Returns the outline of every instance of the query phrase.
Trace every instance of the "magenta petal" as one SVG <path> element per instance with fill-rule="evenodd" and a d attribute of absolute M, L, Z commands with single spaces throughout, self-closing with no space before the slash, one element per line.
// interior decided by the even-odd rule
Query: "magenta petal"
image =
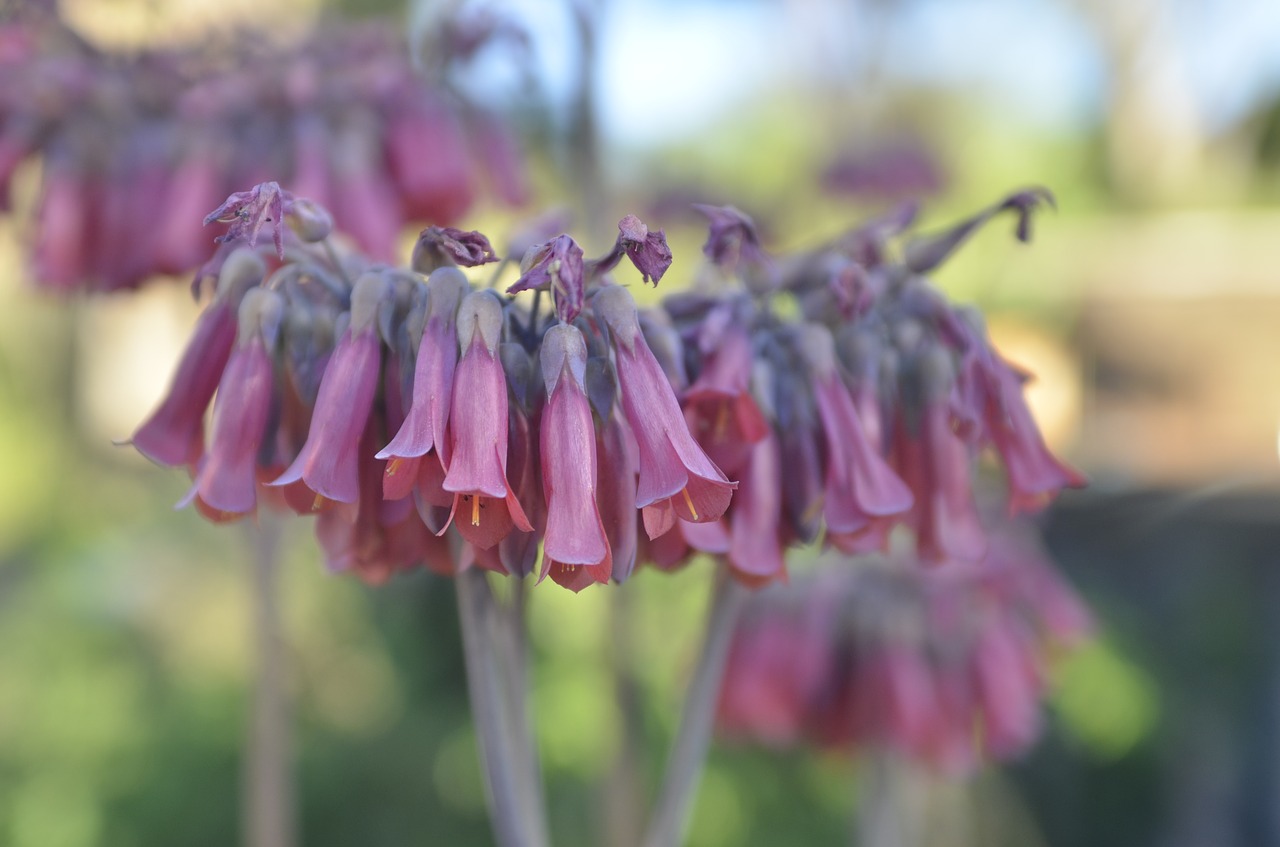
<path fill-rule="evenodd" d="M 381 458 L 422 456 L 438 445 L 446 462 L 448 458 L 445 434 L 452 402 L 453 382 L 458 359 L 458 344 L 454 316 L 466 284 L 455 268 L 432 275 L 428 290 L 429 306 L 416 362 L 412 402 L 408 416 L 393 439 L 376 457 Z"/>
<path fill-rule="evenodd" d="M 257 459 L 265 432 L 273 395 L 273 374 L 271 361 L 260 338 L 256 337 L 233 353 L 220 382 L 215 405 L 210 449 L 195 479 L 192 491 L 209 509 L 230 514 L 241 514 L 253 511 L 256 505 Z"/>
<path fill-rule="evenodd" d="M 745 574 L 761 577 L 775 577 L 785 573 L 785 564 L 779 534 L 782 514 L 780 449 L 776 438 L 771 434 L 754 446 L 730 520 L 730 538 L 729 561 L 733 568 Z"/>
<path fill-rule="evenodd" d="M 697 520 L 713 520 L 723 515 L 736 484 L 728 481 L 693 438 L 663 372 L 642 338 L 637 335 L 633 350 L 618 349 L 618 368 L 624 411 L 636 437 L 639 455 L 639 476 L 636 505 L 640 509 L 659 500 L 676 496 L 687 486 L 692 490 L 696 487 L 704 496 Z"/>
<path fill-rule="evenodd" d="M 307 440 L 298 456 L 286 471 L 270 485 L 283 486 L 301 480 L 313 491 L 329 500 L 352 504 L 358 500 L 359 445 L 378 385 L 380 365 L 380 343 L 371 326 L 353 336 L 349 330 L 336 347 L 322 378 Z"/>
<path fill-rule="evenodd" d="M 596 441 L 589 403 L 582 389 L 567 375 L 562 375 L 546 406 L 540 427 L 541 435 L 543 482 L 547 504 L 547 526 L 544 544 L 545 555 L 554 561 L 569 565 L 592 565 L 600 563 L 608 553 L 608 546 L 596 499 Z"/>
<path fill-rule="evenodd" d="M 229 301 L 215 300 L 200 317 L 193 336 L 183 354 L 165 399 L 133 436 L 131 443 L 142 454 L 153 461 L 170 466 L 180 466 L 198 459 L 202 449 L 204 414 L 214 394 L 231 353 L 237 330 L 236 305 Z"/>
<path fill-rule="evenodd" d="M 634 439 L 623 416 L 615 413 L 604 426 L 597 443 L 598 478 L 601 482 L 598 491 L 598 503 L 613 561 L 612 578 L 619 583 L 624 582 L 633 571 L 637 558 L 638 532 L 635 508 L 638 457 Z"/>
<path fill-rule="evenodd" d="M 815 378 L 815 398 L 826 438 L 828 461 L 825 513 L 830 528 L 836 532 L 856 531 L 871 517 L 899 514 L 909 509 L 914 501 L 911 490 L 872 447 L 858 421 L 852 398 L 835 372 Z"/>
<path fill-rule="evenodd" d="M 508 395 L 504 372 L 498 358 L 485 347 L 480 334 L 476 333 L 458 366 L 453 385 L 451 412 L 451 434 L 452 448 L 443 489 L 452 492 L 474 492 L 495 498 L 505 498 L 508 492 L 505 476 L 505 469 L 508 441 Z"/>

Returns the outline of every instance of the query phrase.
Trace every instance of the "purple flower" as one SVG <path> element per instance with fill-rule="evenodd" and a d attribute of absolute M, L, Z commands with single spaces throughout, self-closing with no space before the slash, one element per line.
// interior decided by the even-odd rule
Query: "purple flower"
<path fill-rule="evenodd" d="M 582 310 L 585 296 L 585 283 L 583 251 L 572 238 L 563 234 L 547 242 L 530 249 L 521 263 L 522 276 L 507 290 L 508 294 L 537 289 L 550 289 L 555 299 L 557 316 L 566 323 L 571 323 Z"/>
<path fill-rule="evenodd" d="M 730 473 L 736 473 L 748 458 L 754 445 L 767 436 L 769 425 L 750 391 L 753 363 L 752 342 L 745 325 L 731 318 L 722 324 L 713 319 L 718 312 L 731 314 L 733 309 L 712 309 L 700 332 L 699 346 L 703 354 L 702 369 L 695 381 L 683 394 L 686 417 L 698 439 L 718 466 Z"/>
<path fill-rule="evenodd" d="M 458 357 L 458 346 L 455 319 L 460 303 L 470 289 L 465 277 L 455 268 L 444 267 L 435 271 L 428 280 L 425 319 L 415 367 L 412 402 L 408 415 L 392 440 L 376 457 L 388 460 L 383 492 L 392 500 L 407 496 L 417 477 L 418 459 L 434 450 L 442 467 L 448 460 L 448 444 L 445 436 L 452 399 L 453 380 Z"/>
<path fill-rule="evenodd" d="M 284 190 L 275 182 L 263 182 L 246 191 L 236 192 L 230 195 L 223 204 L 205 217 L 204 222 L 205 226 L 216 221 L 231 224 L 226 233 L 216 238 L 219 243 L 225 243 L 244 238 L 250 247 L 256 247 L 261 230 L 269 225 L 277 253 L 283 260 L 283 228 L 285 215 L 290 211 L 294 199 L 292 194 Z"/>
<path fill-rule="evenodd" d="M 379 381 L 381 361 L 381 347 L 377 327 L 377 315 L 381 303 L 390 293 L 390 283 L 379 273 L 366 273 L 357 282 L 352 293 L 350 324 L 335 348 L 322 377 L 307 439 L 299 454 L 284 474 L 269 484 L 282 487 L 300 481 L 315 494 L 312 510 L 322 508 L 326 500 L 352 504 L 359 499 L 359 445 L 372 408 Z"/>
<path fill-rule="evenodd" d="M 275 292 L 259 288 L 247 292 L 240 306 L 238 342 L 219 383 L 209 450 L 200 463 L 193 485 L 178 507 L 195 502 L 202 514 L 217 522 L 234 519 L 254 511 L 256 503 L 257 463 L 274 397 L 273 367 L 270 354 L 279 332 L 284 306 L 283 298 Z"/>
<path fill-rule="evenodd" d="M 753 445 L 729 519 L 730 537 L 728 561 L 736 578 L 755 587 L 786 578 L 785 558 L 780 537 L 780 525 L 782 514 L 782 468 L 779 444 L 771 430 L 766 430 L 766 436 Z"/>
<path fill-rule="evenodd" d="M 985 428 L 1005 467 L 1009 486 L 1009 513 L 1037 511 L 1045 506 L 1065 487 L 1082 487 L 1087 483 L 1083 476 L 1054 457 L 1046 445 L 1024 397 L 1021 376 L 1006 362 L 992 353 L 987 377 L 994 383 L 988 393 L 984 413 Z"/>
<path fill-rule="evenodd" d="M 230 255 L 221 270 L 214 300 L 200 317 L 194 334 L 182 356 L 168 393 L 160 406 L 135 433 L 130 442 L 140 453 L 155 462 L 170 466 L 196 463 L 203 450 L 203 419 L 231 353 L 236 337 L 237 313 L 240 301 L 248 289 L 260 283 L 265 272 L 265 266 L 261 259 L 249 251 L 237 251 Z"/>
<path fill-rule="evenodd" d="M 706 216 L 710 222 L 708 239 L 704 245 L 703 252 L 713 263 L 730 273 L 737 272 L 742 265 L 768 266 L 770 262 L 763 250 L 760 238 L 754 222 L 749 216 L 732 206 L 719 206 L 695 204 L 693 208 Z"/>
<path fill-rule="evenodd" d="M 839 372 L 835 357 L 834 344 L 829 331 L 820 325 L 808 324 L 803 327 L 802 343 L 805 355 L 813 372 L 814 397 L 825 437 L 827 469 L 825 485 L 824 517 L 831 532 L 841 534 L 856 532 L 872 525 L 872 519 L 901 514 L 911 507 L 913 498 L 910 490 L 877 452 L 868 439 L 857 414 L 853 399 Z"/>
<path fill-rule="evenodd" d="M 587 352 L 585 341 L 577 328 L 564 324 L 552 328 L 543 337 L 541 362 L 548 398 L 540 424 L 542 473 L 547 512 L 543 568 L 543 576 L 549 573 L 554 581 L 576 592 L 595 582 L 604 583 L 611 577 L 612 557 L 597 500 L 597 449 L 591 409 L 584 386 Z"/>
<path fill-rule="evenodd" d="M 634 301 L 626 290 L 612 285 L 597 293 L 594 307 L 598 316 L 608 325 L 616 357 L 623 409 L 637 441 L 639 460 L 639 475 L 635 507 L 643 509 L 646 531 L 652 540 L 673 527 L 676 517 L 693 522 L 717 521 L 726 511 L 737 483 L 729 481 L 693 439 L 670 385 L 641 333 Z"/>
<path fill-rule="evenodd" d="M 612 579 L 619 583 L 625 582 L 634 569 L 637 557 L 638 523 L 635 509 L 638 461 L 637 449 L 634 438 L 624 416 L 615 410 L 604 423 L 597 441 L 597 458 L 599 486 L 597 499 L 612 558 Z"/>
<path fill-rule="evenodd" d="M 453 266 L 474 267 L 499 260 L 487 237 L 477 231 L 465 231 L 451 227 L 430 226 L 421 231 L 413 252 L 412 267 L 420 273 L 429 274 L 439 268 Z"/>
<path fill-rule="evenodd" d="M 592 262 L 593 274 L 601 274 L 612 270 L 620 261 L 625 254 L 641 274 L 643 281 L 656 286 L 672 263 L 672 254 L 663 231 L 652 232 L 636 215 L 627 215 L 618 223 L 619 235 L 614 246 L 608 254 Z"/>
<path fill-rule="evenodd" d="M 449 519 L 464 539 L 483 551 L 492 548 L 515 527 L 527 533 L 533 530 L 507 478 L 508 444 L 508 391 L 498 351 L 503 322 L 503 306 L 491 292 L 481 291 L 469 294 L 462 300 L 457 319 L 458 338 L 463 352 L 454 377 L 450 416 L 450 458 L 442 489 L 454 495 Z"/>
<path fill-rule="evenodd" d="M 903 432 L 899 445 L 904 475 L 915 494 L 915 522 L 919 552 L 924 561 L 935 562 L 950 560 L 977 561 L 986 553 L 987 543 L 973 494 L 973 458 L 969 447 L 953 428 L 948 399 L 951 388 L 951 359 L 944 350 L 936 347 L 921 354 L 920 381 L 923 395 L 918 434 L 914 440 Z"/>

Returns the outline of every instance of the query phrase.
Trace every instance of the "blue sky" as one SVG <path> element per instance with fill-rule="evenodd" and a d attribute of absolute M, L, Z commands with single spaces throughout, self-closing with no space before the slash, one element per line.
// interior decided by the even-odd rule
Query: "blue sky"
<path fill-rule="evenodd" d="M 1106 84 L 1103 58 L 1075 0 L 914 0 L 884 29 L 873 29 L 845 3 L 816 0 L 608 0 L 601 35 L 601 114 L 607 136 L 633 144 L 658 143 L 692 134 L 761 90 L 797 76 L 855 72 L 873 47 L 879 46 L 888 73 L 928 84 L 975 88 L 1023 121 L 1054 127 L 1088 122 L 1098 116 Z M 1163 0 L 1176 85 L 1190 90 L 1200 119 L 1212 132 L 1280 90 L 1280 0 Z M 522 9 L 541 47 L 541 61 L 552 91 L 565 90 L 575 68 L 571 25 L 546 2 L 510 0 L 511 5 Z M 797 9 L 807 10 L 809 26 L 803 31 Z"/>

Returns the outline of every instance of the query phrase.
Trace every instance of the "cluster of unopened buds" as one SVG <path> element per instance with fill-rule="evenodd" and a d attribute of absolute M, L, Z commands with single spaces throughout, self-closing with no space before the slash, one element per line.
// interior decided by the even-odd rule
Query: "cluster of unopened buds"
<path fill-rule="evenodd" d="M 486 236 L 437 226 L 423 230 L 410 269 L 389 268 L 330 246 L 324 210 L 269 183 L 234 195 L 208 218 L 232 223 L 207 271 L 218 283 L 163 403 L 132 439 L 136 448 L 158 463 L 190 467 L 195 479 L 186 501 L 219 522 L 251 514 L 261 499 L 317 516 L 316 530 L 330 566 L 376 580 L 419 563 L 446 574 L 474 565 L 499 572 L 547 576 L 574 590 L 629 576 L 638 562 L 674 569 L 699 552 L 724 558 L 736 579 L 754 586 L 786 578 L 785 550 L 817 540 L 846 553 L 874 552 L 906 533 L 925 561 L 981 562 L 988 546 L 972 492 L 978 454 L 989 446 L 1004 460 L 1013 510 L 1039 506 L 1079 478 L 1049 454 L 1022 398 L 1023 375 L 994 353 L 972 311 L 952 307 L 920 274 L 946 257 L 978 223 L 1003 209 L 1014 210 L 1024 230 L 1039 194 L 1021 193 L 938 236 L 907 241 L 899 258 L 892 251 L 909 215 L 876 221 L 819 250 L 783 260 L 766 255 L 749 218 L 731 207 L 700 207 L 712 224 L 694 289 L 643 310 L 612 274 L 624 257 L 655 286 L 672 262 L 664 234 L 627 215 L 611 249 L 592 260 L 570 236 L 525 238 L 498 267 L 519 260 L 520 278 L 503 293 L 472 283 L 463 270 L 499 260 Z M 206 444 L 203 418 L 213 402 L 212 429 Z M 263 227 L 274 231 L 274 246 L 258 239 Z"/>
<path fill-rule="evenodd" d="M 199 219 L 235 188 L 283 176 L 296 191 L 333 210 L 339 228 L 364 254 L 393 262 L 405 223 L 447 225 L 456 222 L 483 193 L 515 205 L 526 201 L 527 185 L 515 138 L 502 121 L 457 93 L 442 73 L 430 80 L 414 68 L 402 36 L 391 26 L 324 28 L 287 47 L 250 34 L 179 49 L 150 50 L 127 56 L 103 52 L 78 39 L 52 15 L 0 26 L 0 212 L 10 207 L 12 178 L 22 163 L 40 157 L 41 174 L 30 235 L 33 275 L 40 286 L 59 291 L 132 289 L 155 275 L 185 274 L 206 260 L 208 240 Z M 467 41 L 450 49 L 474 52 L 483 33 L 457 30 Z"/>
<path fill-rule="evenodd" d="M 948 774 L 967 774 L 985 761 L 1009 759 L 1025 750 L 1040 735 L 1040 708 L 1053 655 L 1089 634 L 1093 626 L 1086 607 L 1026 534 L 1005 530 L 994 535 L 986 556 L 976 564 L 924 569 L 911 556 L 826 557 L 816 570 L 784 591 L 756 595 L 739 620 L 721 691 L 718 720 L 725 736 L 787 748 L 806 740 L 824 747 L 887 750 Z"/>

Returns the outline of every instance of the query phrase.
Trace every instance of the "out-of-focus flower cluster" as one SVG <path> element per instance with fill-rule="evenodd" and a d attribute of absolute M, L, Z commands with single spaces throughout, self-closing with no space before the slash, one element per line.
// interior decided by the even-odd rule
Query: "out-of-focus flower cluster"
<path fill-rule="evenodd" d="M 0 27 L 0 211 L 9 209 L 12 177 L 23 160 L 40 156 L 42 168 L 30 245 L 35 280 L 49 290 L 109 290 L 135 287 L 153 275 L 186 273 L 207 259 L 211 239 L 199 220 L 234 188 L 281 177 L 297 192 L 333 210 L 338 226 L 365 254 L 386 262 L 395 259 L 398 239 L 407 221 L 447 226 L 460 218 L 483 192 L 517 205 L 526 199 L 525 177 L 513 134 L 492 114 L 467 101 L 445 83 L 430 83 L 412 66 L 402 35 L 391 28 L 373 25 L 322 29 L 288 46 L 249 34 L 180 49 L 152 50 L 126 56 L 103 53 L 76 38 L 50 14 Z M 474 38 L 454 49 L 474 52 Z"/>
<path fill-rule="evenodd" d="M 909 556 L 869 556 L 850 561 L 826 557 L 817 570 L 783 591 L 757 595 L 747 607 L 735 633 L 719 705 L 719 722 L 724 735 L 783 748 L 806 740 L 824 747 L 885 749 L 949 773 L 968 773 L 985 760 L 1003 760 L 1023 752 L 1039 736 L 1048 665 L 1054 653 L 1088 635 L 1093 627 L 1087 608 L 1034 544 L 1023 535 L 1008 531 L 995 535 L 986 556 L 976 564 L 943 569 L 923 568 Z"/>
<path fill-rule="evenodd" d="M 474 564 L 501 572 L 548 574 L 572 589 L 629 576 L 638 560 L 673 569 L 700 552 L 724 558 L 737 579 L 754 586 L 786 578 L 786 549 L 818 540 L 845 553 L 875 552 L 905 533 L 926 561 L 980 562 L 988 546 L 972 494 L 978 454 L 988 447 L 1004 461 L 1013 510 L 1037 507 L 1079 478 L 1049 454 L 1022 398 L 1023 375 L 992 350 L 974 313 L 951 306 L 920 274 L 943 260 L 978 223 L 1007 208 L 1027 219 L 1038 195 L 1018 195 L 935 237 L 904 241 L 905 216 L 874 223 L 816 251 L 793 257 L 769 257 L 748 217 L 731 207 L 700 207 L 711 224 L 695 289 L 643 310 L 612 274 L 624 259 L 655 285 L 673 261 L 664 234 L 627 215 L 610 250 L 591 260 L 569 234 L 523 236 L 506 258 L 520 262 L 521 276 L 504 294 L 475 286 L 461 270 L 499 260 L 486 236 L 437 226 L 422 231 L 411 270 L 393 269 L 327 247 L 324 211 L 270 183 L 234 195 L 208 218 L 232 223 L 205 274 L 218 277 L 214 299 L 202 317 L 165 401 L 132 441 L 156 462 L 189 466 L 196 478 L 188 499 L 216 521 L 249 514 L 260 496 L 318 516 L 317 531 L 332 567 L 375 578 L 423 562 L 445 573 Z M 216 390 L 212 430 L 206 445 L 202 421 Z M 256 241 L 266 226 L 278 234 L 275 251 Z"/>

